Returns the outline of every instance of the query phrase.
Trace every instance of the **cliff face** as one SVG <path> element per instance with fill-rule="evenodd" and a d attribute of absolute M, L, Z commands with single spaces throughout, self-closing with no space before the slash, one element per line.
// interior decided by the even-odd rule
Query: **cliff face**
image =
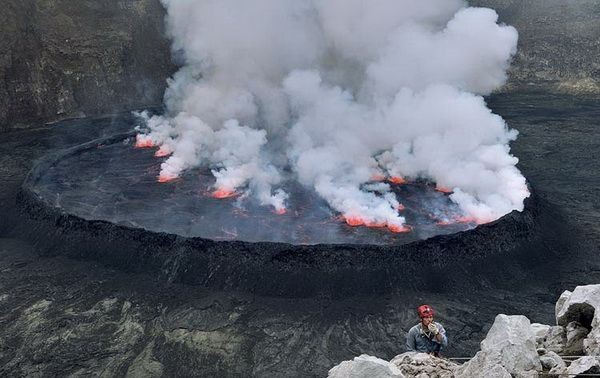
<path fill-rule="evenodd" d="M 171 63 L 169 42 L 164 33 L 164 9 L 158 0 L 5 0 L 0 15 L 0 131 L 37 122 L 48 122 L 63 118 L 111 112 L 160 104 L 167 79 L 177 68 Z M 492 7 L 499 12 L 501 21 L 515 26 L 520 33 L 519 50 L 510 73 L 511 80 L 504 90 L 541 89 L 579 94 L 600 94 L 600 3 L 596 0 L 471 0 L 470 5 Z"/>
<path fill-rule="evenodd" d="M 542 89 L 554 92 L 582 95 L 591 94 L 600 94 L 600 2 L 596 0 L 472 0 L 468 2 L 473 6 L 491 7 L 499 13 L 500 21 L 513 26 L 519 31 L 519 41 L 518 52 L 509 73 L 511 78 L 504 90 Z"/>
<path fill-rule="evenodd" d="M 53 121 L 61 118 L 110 112 L 157 104 L 161 103 L 167 77 L 175 70 L 170 58 L 169 42 L 163 32 L 164 9 L 158 0 L 6 0 L 0 15 L 0 99 L 0 130 L 38 121 Z"/>

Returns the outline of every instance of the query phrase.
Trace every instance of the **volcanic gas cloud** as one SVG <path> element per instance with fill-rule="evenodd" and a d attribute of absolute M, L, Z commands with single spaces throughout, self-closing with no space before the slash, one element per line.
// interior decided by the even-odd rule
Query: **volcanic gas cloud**
<path fill-rule="evenodd" d="M 166 113 L 160 117 L 142 114 L 145 124 L 138 135 L 137 146 L 158 146 L 156 156 L 163 156 L 159 182 L 174 180 L 187 170 L 208 165 L 216 179 L 214 197 L 225 198 L 240 194 L 284 214 L 289 194 L 281 189 L 283 177 L 292 174 L 300 183 L 313 189 L 350 224 L 386 226 L 393 231 L 407 230 L 401 204 L 389 187 L 408 180 L 425 179 L 435 183 L 440 191 L 446 191 L 468 218 L 484 224 L 514 210 L 521 210 L 528 193 L 526 181 L 514 164 L 519 160 L 510 154 L 509 144 L 518 134 L 487 108 L 483 97 L 504 83 L 509 62 L 516 49 L 518 34 L 513 27 L 497 24 L 498 16 L 492 9 L 468 7 L 462 0 L 259 0 L 161 0 L 168 11 L 167 19 L 175 56 L 183 61 L 183 67 L 171 78 L 165 96 Z"/>

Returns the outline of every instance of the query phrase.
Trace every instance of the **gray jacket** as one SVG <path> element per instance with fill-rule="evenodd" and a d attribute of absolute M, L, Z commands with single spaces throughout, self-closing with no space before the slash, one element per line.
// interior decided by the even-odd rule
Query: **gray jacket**
<path fill-rule="evenodd" d="M 406 346 L 408 351 L 414 351 L 428 353 L 439 351 L 443 347 L 447 346 L 448 342 L 446 335 L 446 331 L 440 323 L 434 322 L 438 328 L 439 332 L 442 337 L 442 342 L 438 343 L 433 334 L 428 335 L 422 330 L 421 322 L 411 328 L 407 334 L 406 341 Z"/>

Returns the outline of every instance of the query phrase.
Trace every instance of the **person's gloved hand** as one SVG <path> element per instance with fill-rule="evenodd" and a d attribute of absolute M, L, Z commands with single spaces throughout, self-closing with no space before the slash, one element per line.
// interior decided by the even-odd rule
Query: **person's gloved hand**
<path fill-rule="evenodd" d="M 432 322 L 428 326 L 428 330 L 434 334 L 432 335 L 436 335 L 439 334 L 439 330 L 436 324 Z"/>

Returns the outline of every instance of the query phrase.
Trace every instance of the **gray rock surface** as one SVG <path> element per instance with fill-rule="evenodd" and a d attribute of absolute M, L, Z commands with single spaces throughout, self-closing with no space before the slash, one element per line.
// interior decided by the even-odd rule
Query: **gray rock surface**
<path fill-rule="evenodd" d="M 559 355 L 554 352 L 541 349 L 537 351 L 540 356 L 540 360 L 543 370 L 550 370 L 554 368 L 560 369 L 562 368 L 566 368 L 566 364 Z"/>
<path fill-rule="evenodd" d="M 578 359 L 572 362 L 569 366 L 566 371 L 567 375 L 571 377 L 575 376 L 578 374 L 600 374 L 600 357 L 596 356 L 586 356 Z"/>
<path fill-rule="evenodd" d="M 565 291 L 561 296 L 557 302 L 555 311 L 557 324 L 566 326 L 572 322 L 577 322 L 582 326 L 591 330 L 587 336 L 583 341 L 583 348 L 586 355 L 600 355 L 600 285 L 586 285 L 584 286 L 577 286 L 573 292 Z M 576 340 L 580 336 L 583 330 L 571 327 L 571 334 L 572 340 Z"/>
<path fill-rule="evenodd" d="M 563 354 L 568 356 L 581 355 L 584 353 L 584 341 L 589 333 L 589 329 L 582 326 L 579 322 L 573 321 L 568 324 L 565 328 L 566 332 L 566 341 L 564 350 Z"/>
<path fill-rule="evenodd" d="M 469 0 L 470 5 L 492 7 L 498 12 L 501 21 L 513 26 L 519 31 L 518 52 L 509 71 L 509 82 L 505 90 L 522 90 L 543 88 L 548 91 L 577 94 L 600 94 L 600 29 L 600 3 L 596 0 L 577 0 L 573 1 L 555 0 Z"/>
<path fill-rule="evenodd" d="M 60 0 L 5 0 L 0 13 L 0 94 L 0 130 L 40 121 L 53 121 L 58 119 L 103 113 L 109 113 L 146 106 L 160 105 L 166 84 L 166 78 L 176 69 L 171 62 L 169 42 L 163 32 L 164 10 L 159 0 L 78 1 Z"/>
<path fill-rule="evenodd" d="M 364 354 L 349 361 L 345 361 L 329 370 L 328 378 L 404 378 L 404 376 L 395 365 L 379 358 Z"/>
<path fill-rule="evenodd" d="M 564 327 L 560 326 L 552 326 L 548 331 L 545 338 L 543 342 L 543 347 L 547 350 L 562 354 L 564 351 L 567 340 L 566 339 L 566 331 Z"/>
<path fill-rule="evenodd" d="M 529 377 L 534 375 L 542 369 L 536 348 L 536 341 L 535 336 L 531 329 L 530 321 L 525 316 L 517 315 L 510 316 L 501 314 L 496 317 L 495 321 L 486 337 L 481 343 L 481 350 L 469 361 L 457 369 L 455 374 L 456 378 L 482 376 L 491 377 L 496 376 L 501 377 L 506 376 L 505 372 L 514 377 Z"/>
<path fill-rule="evenodd" d="M 426 353 L 406 352 L 395 357 L 390 361 L 393 365 L 394 363 L 406 377 L 448 378 L 452 377 L 454 372 L 458 365 L 446 359 L 435 357 Z"/>
<path fill-rule="evenodd" d="M 537 323 L 532 323 L 531 325 L 531 329 L 535 337 L 537 348 L 541 348 L 545 346 L 543 345 L 547 335 L 550 330 L 551 326 L 543 324 Z"/>

